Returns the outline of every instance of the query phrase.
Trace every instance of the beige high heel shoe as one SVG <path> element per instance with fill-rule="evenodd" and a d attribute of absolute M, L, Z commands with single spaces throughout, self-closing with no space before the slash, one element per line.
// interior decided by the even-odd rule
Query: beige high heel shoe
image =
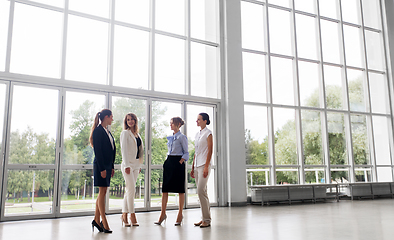
<path fill-rule="evenodd" d="M 125 221 L 127 221 L 127 217 L 126 215 L 123 215 L 123 213 L 120 217 L 122 223 L 122 227 L 124 225 L 125 227 L 129 227 L 132 225 L 129 223 Z M 126 216 L 126 218 L 124 217 L 125 216 Z"/>
<path fill-rule="evenodd" d="M 164 218 L 159 220 L 160 221 L 154 222 L 154 224 L 161 225 L 163 221 L 166 221 L 167 217 L 167 215 L 165 215 Z"/>

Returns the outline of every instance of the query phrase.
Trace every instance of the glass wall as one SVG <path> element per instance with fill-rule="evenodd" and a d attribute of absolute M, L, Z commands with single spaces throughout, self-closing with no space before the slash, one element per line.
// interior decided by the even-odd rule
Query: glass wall
<path fill-rule="evenodd" d="M 241 1 L 244 93 L 245 107 L 245 141 L 248 184 L 297 184 L 314 183 L 392 181 L 392 161 L 391 157 L 392 139 L 387 70 L 385 58 L 381 8 L 380 0 L 324 1 L 311 0 L 307 1 Z"/>

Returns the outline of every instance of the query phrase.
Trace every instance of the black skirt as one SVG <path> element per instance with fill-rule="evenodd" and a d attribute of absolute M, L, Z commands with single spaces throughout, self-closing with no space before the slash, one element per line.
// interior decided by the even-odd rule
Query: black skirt
<path fill-rule="evenodd" d="M 109 187 L 110 185 L 110 181 L 112 172 L 112 168 L 111 170 L 106 170 L 106 178 L 102 178 L 101 176 L 101 172 L 99 170 L 97 162 L 94 161 L 93 168 L 94 182 L 94 186 L 101 187 Z"/>
<path fill-rule="evenodd" d="M 185 163 L 184 161 L 181 165 L 179 162 L 181 160 L 182 156 L 173 156 L 169 155 L 163 165 L 163 179 L 162 192 L 181 193 L 185 193 Z"/>

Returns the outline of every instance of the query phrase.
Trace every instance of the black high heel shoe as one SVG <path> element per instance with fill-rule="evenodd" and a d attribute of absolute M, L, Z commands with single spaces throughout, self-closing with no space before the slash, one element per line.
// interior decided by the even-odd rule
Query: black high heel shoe
<path fill-rule="evenodd" d="M 94 220 L 93 219 L 91 224 L 92 226 L 92 232 L 94 232 L 94 227 L 96 227 L 99 232 L 103 232 L 103 228 Z"/>
<path fill-rule="evenodd" d="M 112 230 L 109 230 L 105 229 L 102 222 L 100 222 L 100 224 L 102 228 L 104 233 L 112 233 Z"/>

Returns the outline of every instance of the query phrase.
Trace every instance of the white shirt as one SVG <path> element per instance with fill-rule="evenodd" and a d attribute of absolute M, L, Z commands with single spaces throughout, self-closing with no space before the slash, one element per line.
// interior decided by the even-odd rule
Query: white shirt
<path fill-rule="evenodd" d="M 104 129 L 106 132 L 110 140 L 112 147 L 112 149 L 114 149 L 114 145 L 112 136 L 111 135 L 108 130 L 109 129 L 104 128 Z"/>
<path fill-rule="evenodd" d="M 195 167 L 199 167 L 205 165 L 206 163 L 208 152 L 208 140 L 207 140 L 209 135 L 212 135 L 212 131 L 205 127 L 205 128 L 201 130 L 196 134 L 195 141 Z"/>

